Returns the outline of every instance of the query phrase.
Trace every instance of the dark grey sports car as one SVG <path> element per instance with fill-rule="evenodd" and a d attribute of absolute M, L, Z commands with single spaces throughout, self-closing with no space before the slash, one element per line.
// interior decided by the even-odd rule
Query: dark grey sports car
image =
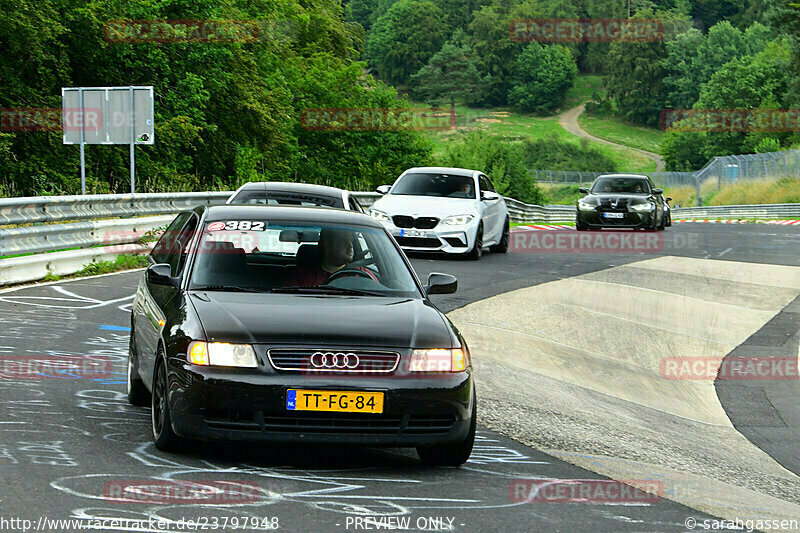
<path fill-rule="evenodd" d="M 586 196 L 577 202 L 576 230 L 583 231 L 591 229 L 618 228 L 653 230 L 663 230 L 667 222 L 667 218 L 662 189 L 656 188 L 648 176 L 640 175 L 631 175 L 615 174 L 601 176 L 596 179 L 590 189 L 580 188 Z"/>

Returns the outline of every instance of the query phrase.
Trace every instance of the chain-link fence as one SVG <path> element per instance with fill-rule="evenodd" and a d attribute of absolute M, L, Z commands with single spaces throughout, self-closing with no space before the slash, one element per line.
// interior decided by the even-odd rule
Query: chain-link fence
<path fill-rule="evenodd" d="M 700 186 L 710 181 L 717 184 L 717 188 L 747 180 L 767 180 L 785 177 L 800 177 L 800 149 L 758 154 L 738 155 L 714 157 L 701 170 L 693 172 L 657 172 L 645 173 L 660 187 L 674 187 L 691 186 L 696 188 L 698 202 L 700 206 Z M 593 172 L 532 170 L 531 174 L 537 182 L 552 185 L 568 185 L 589 186 L 597 176 L 610 173 Z"/>

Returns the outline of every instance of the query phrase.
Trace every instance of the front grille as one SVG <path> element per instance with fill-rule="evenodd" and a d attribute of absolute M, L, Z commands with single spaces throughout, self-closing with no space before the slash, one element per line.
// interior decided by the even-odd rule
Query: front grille
<path fill-rule="evenodd" d="M 264 413 L 260 411 L 247 413 L 239 411 L 216 411 L 207 413 L 204 419 L 210 428 L 222 430 L 251 431 L 261 431 L 285 433 L 399 435 L 447 435 L 457 421 L 453 415 L 436 416 L 424 415 L 384 415 L 353 413 L 326 413 L 322 412 L 302 413 Z"/>
<path fill-rule="evenodd" d="M 275 369 L 280 371 L 321 372 L 376 373 L 392 373 L 399 363 L 400 356 L 398 352 L 356 350 L 306 349 L 271 349 L 266 352 L 270 362 Z M 325 354 L 324 358 L 318 354 Z"/>
<path fill-rule="evenodd" d="M 409 216 L 397 215 L 392 218 L 395 225 L 400 228 L 433 229 L 439 222 L 439 218 L 431 217 L 422 217 L 416 218 Z"/>
<path fill-rule="evenodd" d="M 400 246 L 422 248 L 438 248 L 441 246 L 441 242 L 438 238 L 428 237 L 412 237 L 396 236 L 395 238 Z"/>
<path fill-rule="evenodd" d="M 601 210 L 627 212 L 628 208 L 629 199 L 625 198 L 602 198 L 600 204 Z M 612 207 L 612 203 L 616 203 L 616 207 Z"/>

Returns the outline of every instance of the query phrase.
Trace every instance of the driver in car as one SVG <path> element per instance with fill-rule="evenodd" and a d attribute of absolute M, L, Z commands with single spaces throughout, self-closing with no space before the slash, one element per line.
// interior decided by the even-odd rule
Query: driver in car
<path fill-rule="evenodd" d="M 325 228 L 320 232 L 319 251 L 319 261 L 308 265 L 298 265 L 287 277 L 284 282 L 285 287 L 313 287 L 321 285 L 333 274 L 342 270 L 353 261 L 354 253 L 353 241 L 354 235 L 349 231 L 331 228 Z M 378 281 L 374 273 L 365 267 L 359 266 L 352 269 L 363 271 L 372 279 Z"/>

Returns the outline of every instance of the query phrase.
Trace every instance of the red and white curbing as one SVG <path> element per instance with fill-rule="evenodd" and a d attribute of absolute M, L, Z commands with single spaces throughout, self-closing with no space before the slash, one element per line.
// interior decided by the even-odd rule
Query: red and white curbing
<path fill-rule="evenodd" d="M 767 220 L 735 219 L 683 219 L 681 220 L 673 220 L 673 223 L 698 223 L 731 224 L 745 224 L 752 223 L 778 225 L 793 225 L 800 224 L 800 220 Z"/>
<path fill-rule="evenodd" d="M 549 225 L 527 225 L 523 226 L 518 226 L 513 229 L 525 231 L 538 230 L 575 230 L 575 228 L 571 226 Z"/>

